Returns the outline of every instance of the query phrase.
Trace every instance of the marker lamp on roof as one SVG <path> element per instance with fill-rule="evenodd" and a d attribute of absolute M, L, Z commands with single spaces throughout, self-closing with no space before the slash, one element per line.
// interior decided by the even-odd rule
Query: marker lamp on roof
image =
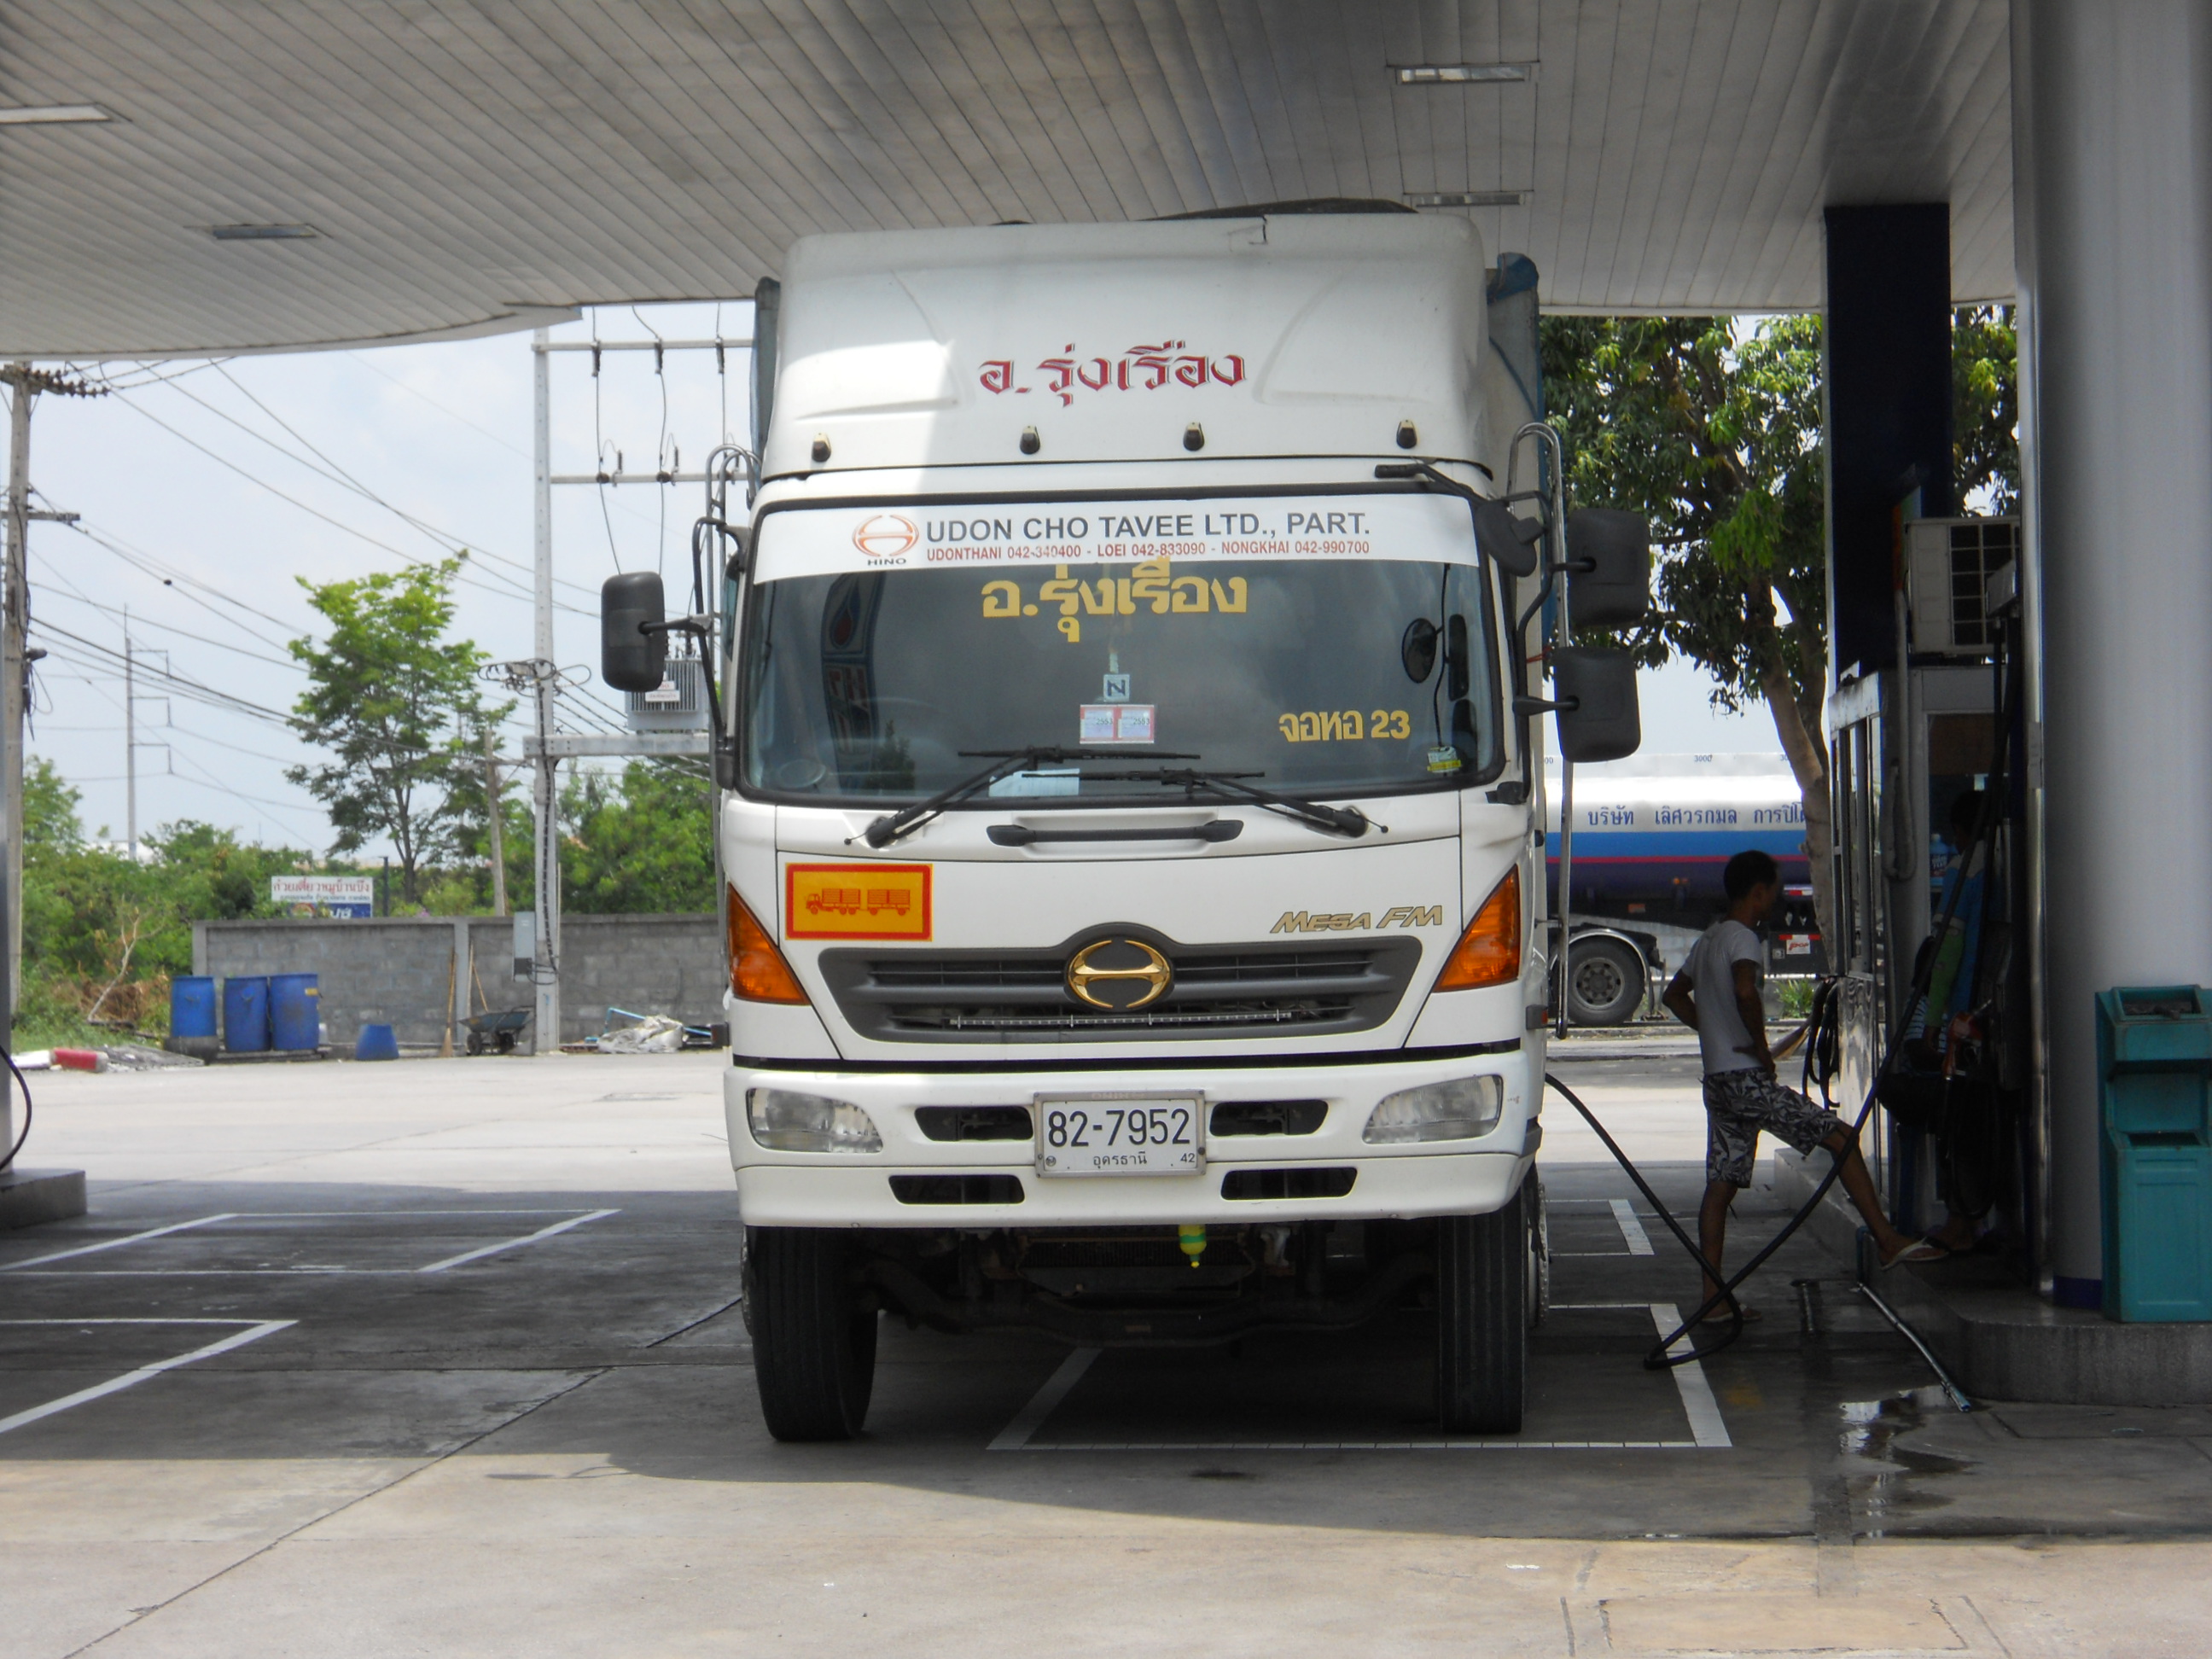
<path fill-rule="evenodd" d="M 1363 1131 L 1363 1141 L 1373 1145 L 1395 1145 L 1477 1139 L 1496 1127 L 1502 1114 L 1503 1081 L 1495 1073 L 1425 1085 L 1389 1095 L 1374 1108 Z"/>
<path fill-rule="evenodd" d="M 883 1150 L 879 1132 L 868 1114 L 856 1104 L 832 1098 L 776 1089 L 756 1088 L 747 1091 L 748 1123 L 754 1141 L 765 1149 L 782 1152 L 877 1153 Z"/>

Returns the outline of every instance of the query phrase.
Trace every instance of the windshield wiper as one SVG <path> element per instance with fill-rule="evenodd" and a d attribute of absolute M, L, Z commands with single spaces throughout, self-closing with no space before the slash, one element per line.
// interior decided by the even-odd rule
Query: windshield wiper
<path fill-rule="evenodd" d="M 1244 782 L 1243 779 L 1264 776 L 1264 772 L 1234 773 L 1180 769 L 1163 769 L 1087 775 L 1099 781 L 1152 781 L 1191 791 L 1206 789 L 1233 799 L 1239 799 L 1316 828 L 1355 838 L 1364 835 L 1371 827 L 1388 834 L 1389 827 L 1372 821 L 1356 806 L 1339 808 L 1266 790 Z"/>
<path fill-rule="evenodd" d="M 875 818 L 860 836 L 873 848 L 885 848 L 930 821 L 952 805 L 986 789 L 1001 779 L 1045 764 L 1060 765 L 1084 761 L 1123 759 L 1123 756 L 1077 748 L 1033 746 L 1021 750 L 1005 751 L 959 751 L 962 757 L 990 759 L 993 764 L 927 799 Z M 1163 758 L 1198 759 L 1195 754 L 1168 754 Z"/>

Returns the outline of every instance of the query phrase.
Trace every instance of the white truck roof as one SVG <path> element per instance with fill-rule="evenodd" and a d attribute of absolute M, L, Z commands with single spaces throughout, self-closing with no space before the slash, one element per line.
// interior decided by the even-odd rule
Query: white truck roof
<path fill-rule="evenodd" d="M 795 242 L 786 262 L 776 383 L 763 473 L 1021 463 L 1024 428 L 1036 429 L 1038 462 L 1192 459 L 1186 428 L 1203 428 L 1203 459 L 1401 453 L 1400 423 L 1413 422 L 1419 457 L 1487 461 L 1480 385 L 1486 354 L 1485 258 L 1478 232 L 1463 219 L 1377 213 L 826 234 Z"/>

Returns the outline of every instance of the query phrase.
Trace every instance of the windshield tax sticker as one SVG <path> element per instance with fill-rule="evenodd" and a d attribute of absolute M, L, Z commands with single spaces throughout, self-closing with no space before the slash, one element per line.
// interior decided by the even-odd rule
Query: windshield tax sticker
<path fill-rule="evenodd" d="M 931 866 L 926 864 L 794 864 L 787 867 L 784 937 L 792 939 L 929 940 L 933 935 Z"/>
<path fill-rule="evenodd" d="M 1156 741 L 1155 705 L 1121 702 L 1079 705 L 1079 742 L 1085 745 L 1109 744 L 1151 744 Z"/>
<path fill-rule="evenodd" d="M 769 581 L 798 576 L 962 565 L 1029 565 L 1190 560 L 1376 559 L 1475 563 L 1478 556 L 1467 503 L 1456 496 L 1413 493 L 1163 501 L 1049 501 L 1020 504 L 913 501 L 891 507 L 799 508 L 770 512 L 761 520 L 755 580 Z M 1139 603 L 1161 612 L 1235 608 L 1200 600 L 1200 582 L 1168 592 L 1164 570 L 1160 589 L 1123 594 L 1131 577 L 1109 574 L 1106 585 L 1114 613 L 1127 615 Z M 1012 608 L 988 615 L 1031 615 L 1058 596 L 1015 592 Z"/>

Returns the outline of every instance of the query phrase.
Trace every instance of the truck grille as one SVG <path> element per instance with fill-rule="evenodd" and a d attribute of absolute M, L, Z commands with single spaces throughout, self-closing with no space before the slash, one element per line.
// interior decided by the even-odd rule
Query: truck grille
<path fill-rule="evenodd" d="M 1190 946 L 1126 928 L 1123 936 L 1144 938 L 1171 962 L 1176 977 L 1169 994 L 1150 1006 L 1121 1012 L 1091 1009 L 1076 1001 L 1065 987 L 1066 963 L 1077 945 L 1024 952 L 827 950 L 819 965 L 843 1016 L 859 1034 L 878 1041 L 939 1042 L 1078 1042 L 1344 1033 L 1385 1024 L 1399 1006 L 1420 955 L 1419 942 L 1411 938 L 1340 943 Z"/>

